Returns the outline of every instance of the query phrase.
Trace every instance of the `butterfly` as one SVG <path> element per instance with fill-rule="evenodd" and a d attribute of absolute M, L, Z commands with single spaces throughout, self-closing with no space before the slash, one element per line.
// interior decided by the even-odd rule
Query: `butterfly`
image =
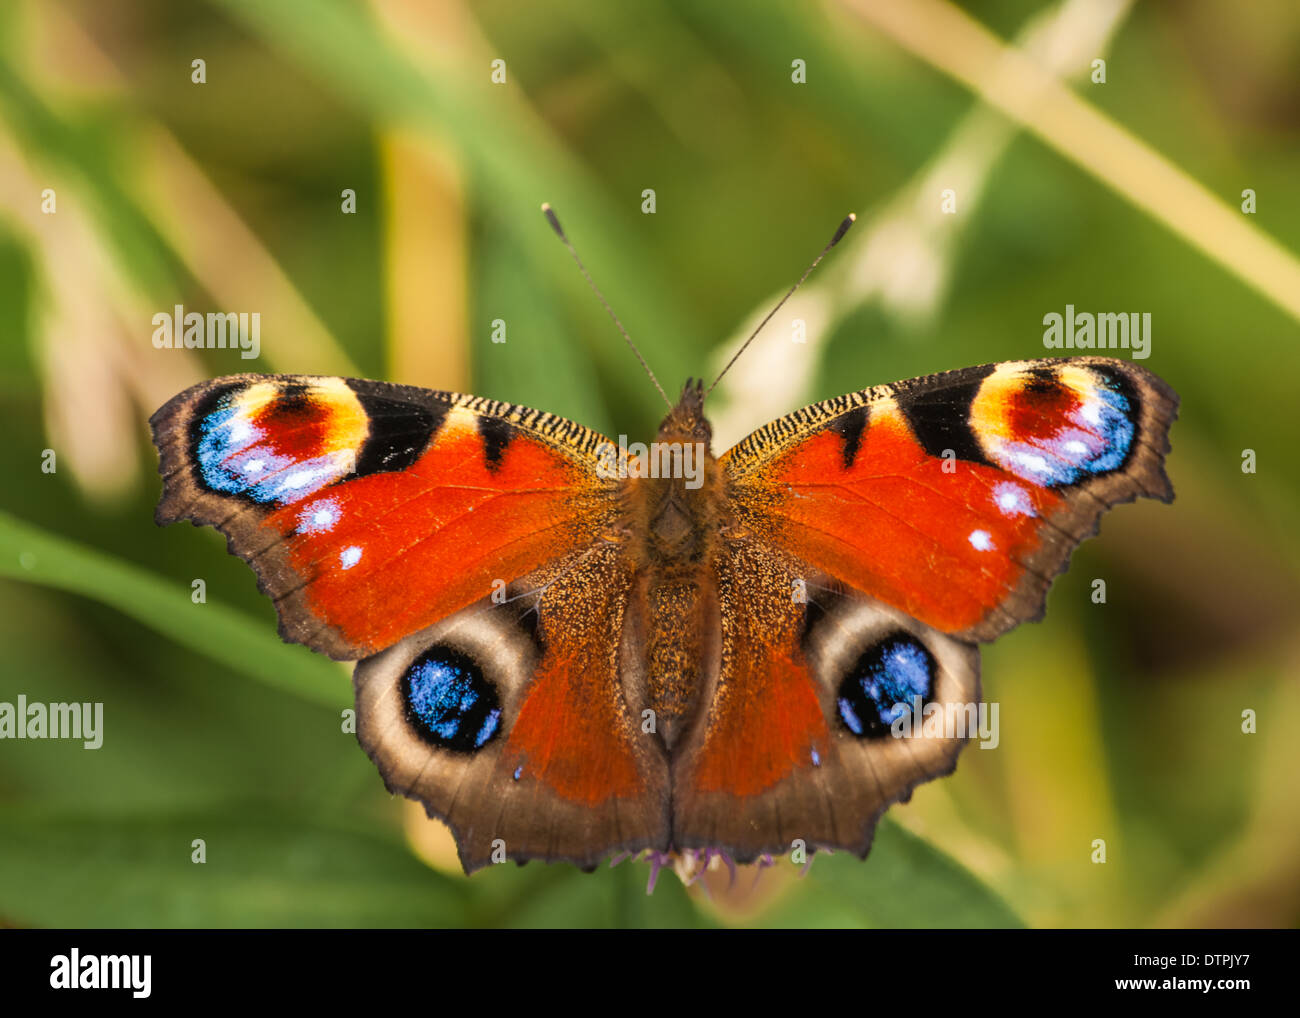
<path fill-rule="evenodd" d="M 900 738 L 897 721 L 908 709 L 968 711 L 981 703 L 978 644 L 1043 615 L 1047 588 L 1108 507 L 1143 496 L 1173 500 L 1163 463 L 1179 398 L 1158 376 L 1135 364 L 1094 355 L 988 364 L 850 392 L 779 417 L 715 458 L 702 385 L 689 381 L 644 452 L 547 412 L 471 395 L 340 377 L 240 374 L 201 383 L 173 398 L 150 418 L 164 486 L 155 518 L 217 527 L 277 608 L 282 639 L 353 662 L 358 737 L 390 791 L 416 800 L 450 827 L 467 874 L 494 859 L 565 861 L 588 870 L 615 853 L 719 852 L 742 864 L 802 844 L 866 856 L 878 818 L 922 782 L 951 772 L 968 733 L 918 724 Z"/>

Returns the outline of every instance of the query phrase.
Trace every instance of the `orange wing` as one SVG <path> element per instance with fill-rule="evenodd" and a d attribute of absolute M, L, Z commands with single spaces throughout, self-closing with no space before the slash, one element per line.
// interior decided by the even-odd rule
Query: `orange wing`
<path fill-rule="evenodd" d="M 707 711 L 673 762 L 674 842 L 682 847 L 720 847 L 739 859 L 789 850 L 793 841 L 866 854 L 879 814 L 922 782 L 949 771 L 979 715 L 978 640 L 987 640 L 1028 618 L 1040 616 L 1051 579 L 1109 506 L 1142 495 L 1173 498 L 1162 464 L 1177 398 L 1162 381 L 1139 367 L 1103 357 L 993 364 L 867 390 L 813 405 L 763 427 L 720 459 L 728 484 L 728 506 L 716 568 L 721 627 L 719 660 L 704 692 Z M 919 723 L 897 738 L 892 724 L 916 707 L 943 719 L 937 731 Z"/>
<path fill-rule="evenodd" d="M 586 551 L 556 562 L 512 585 L 500 604 L 486 598 L 358 664 L 354 677 L 358 710 L 358 739 L 379 768 L 389 789 L 417 800 L 452 828 L 467 873 L 491 862 L 496 850 L 502 858 L 560 860 L 589 868 L 614 852 L 668 848 L 668 768 L 661 744 L 641 733 L 639 715 L 624 692 L 625 654 L 638 652 L 621 644 L 633 570 L 616 543 L 598 542 Z"/>
<path fill-rule="evenodd" d="M 721 458 L 730 480 L 733 511 L 742 526 L 853 589 L 884 602 L 941 631 L 969 640 L 989 640 L 1026 619 L 1041 617 L 1047 588 L 1079 541 L 1094 533 L 1105 508 L 1143 495 L 1169 501 L 1173 492 L 1162 466 L 1178 398 L 1166 384 L 1143 368 L 1113 359 L 1083 357 L 985 365 L 857 392 L 806 408 L 756 431 Z"/>
<path fill-rule="evenodd" d="M 894 738 L 891 725 L 900 703 L 911 711 L 917 696 L 926 710 L 966 721 L 968 706 L 980 703 L 978 649 L 938 632 L 899 611 L 848 590 L 777 549 L 745 536 L 730 540 L 717 563 L 721 625 L 716 679 L 707 692 L 708 714 L 675 754 L 673 768 L 673 844 L 682 849 L 720 849 L 740 863 L 789 852 L 797 840 L 811 852 L 820 846 L 866 855 L 878 818 L 891 803 L 907 799 L 915 785 L 950 772 L 971 730 L 918 725 L 903 738 Z"/>
<path fill-rule="evenodd" d="M 201 384 L 170 401 L 151 419 L 165 483 L 157 521 L 187 519 L 217 527 L 277 604 L 283 637 L 342 659 L 365 658 L 355 670 L 359 738 L 391 789 L 416 799 L 452 826 L 467 871 L 489 862 L 497 848 L 509 859 L 564 859 L 586 866 L 615 851 L 667 846 L 667 766 L 661 751 L 640 735 L 623 690 L 620 638 L 632 571 L 617 532 L 625 512 L 621 482 L 601 478 L 601 456 L 615 448 L 597 433 L 540 411 L 464 395 L 341 378 L 241 375 Z"/>
<path fill-rule="evenodd" d="M 280 614 L 281 636 L 343 660 L 367 656 L 483 597 L 494 588 L 591 544 L 620 514 L 619 488 L 597 476 L 593 451 L 607 441 L 597 433 L 550 414 L 475 397 L 367 381 L 324 377 L 239 375 L 200 384 L 167 402 L 151 419 L 165 485 L 156 516 L 160 525 L 184 518 L 214 526 L 227 536 L 231 551 L 249 562 Z"/>

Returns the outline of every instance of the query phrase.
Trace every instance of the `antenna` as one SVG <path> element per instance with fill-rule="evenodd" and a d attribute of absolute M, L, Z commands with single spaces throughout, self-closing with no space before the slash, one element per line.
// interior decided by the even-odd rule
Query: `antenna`
<path fill-rule="evenodd" d="M 549 224 L 570 253 L 588 284 L 599 299 L 641 364 L 670 410 L 674 407 L 654 373 L 584 266 L 575 249 L 562 228 L 557 217 L 549 203 L 543 203 L 541 208 Z"/>
<path fill-rule="evenodd" d="M 716 386 L 757 335 L 803 283 L 826 255 L 844 236 L 856 220 L 856 214 L 850 213 L 839 225 L 831 239 L 801 276 L 753 331 L 729 361 L 705 393 L 706 398 Z"/>

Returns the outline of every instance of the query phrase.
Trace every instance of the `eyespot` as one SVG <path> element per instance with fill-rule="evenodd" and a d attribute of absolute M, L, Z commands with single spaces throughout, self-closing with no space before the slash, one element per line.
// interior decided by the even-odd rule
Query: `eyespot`
<path fill-rule="evenodd" d="M 439 748 L 466 753 L 476 752 L 491 740 L 499 728 L 501 709 L 497 691 L 474 660 L 462 652 L 444 645 L 433 645 L 419 655 L 404 672 L 401 681 L 401 694 L 408 722 L 423 740 Z"/>
<path fill-rule="evenodd" d="M 342 380 L 324 379 L 310 383 L 265 381 L 233 384 L 214 388 L 197 403 L 190 426 L 190 443 L 198 483 L 209 490 L 265 503 L 294 506 L 326 486 L 353 472 L 357 451 L 368 431 L 367 417 L 356 397 Z"/>
<path fill-rule="evenodd" d="M 1026 373 L 996 374 L 983 384 L 970 412 L 989 460 L 1018 477 L 1045 487 L 1066 486 L 1122 469 L 1134 447 L 1140 412 L 1137 394 L 1124 377 L 1094 366 L 1068 366 L 1052 369 L 1038 368 Z"/>
<path fill-rule="evenodd" d="M 924 644 L 910 633 L 896 632 L 881 639 L 868 647 L 848 670 L 839 687 L 837 701 L 840 718 L 849 731 L 861 738 L 877 738 L 888 734 L 895 719 L 914 709 L 915 698 L 920 697 L 923 705 L 932 699 L 937 671 L 935 658 Z"/>

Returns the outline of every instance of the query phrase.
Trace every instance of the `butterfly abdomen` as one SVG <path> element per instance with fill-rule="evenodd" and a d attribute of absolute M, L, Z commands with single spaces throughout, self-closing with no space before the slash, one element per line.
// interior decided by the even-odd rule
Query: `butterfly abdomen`
<path fill-rule="evenodd" d="M 668 573 L 652 574 L 647 585 L 643 609 L 648 637 L 646 647 L 646 702 L 644 708 L 653 712 L 654 729 L 669 751 L 687 729 L 699 702 L 709 641 L 705 634 L 716 629 L 716 622 L 710 626 L 710 612 L 716 619 L 716 599 L 710 597 L 696 575 Z"/>

